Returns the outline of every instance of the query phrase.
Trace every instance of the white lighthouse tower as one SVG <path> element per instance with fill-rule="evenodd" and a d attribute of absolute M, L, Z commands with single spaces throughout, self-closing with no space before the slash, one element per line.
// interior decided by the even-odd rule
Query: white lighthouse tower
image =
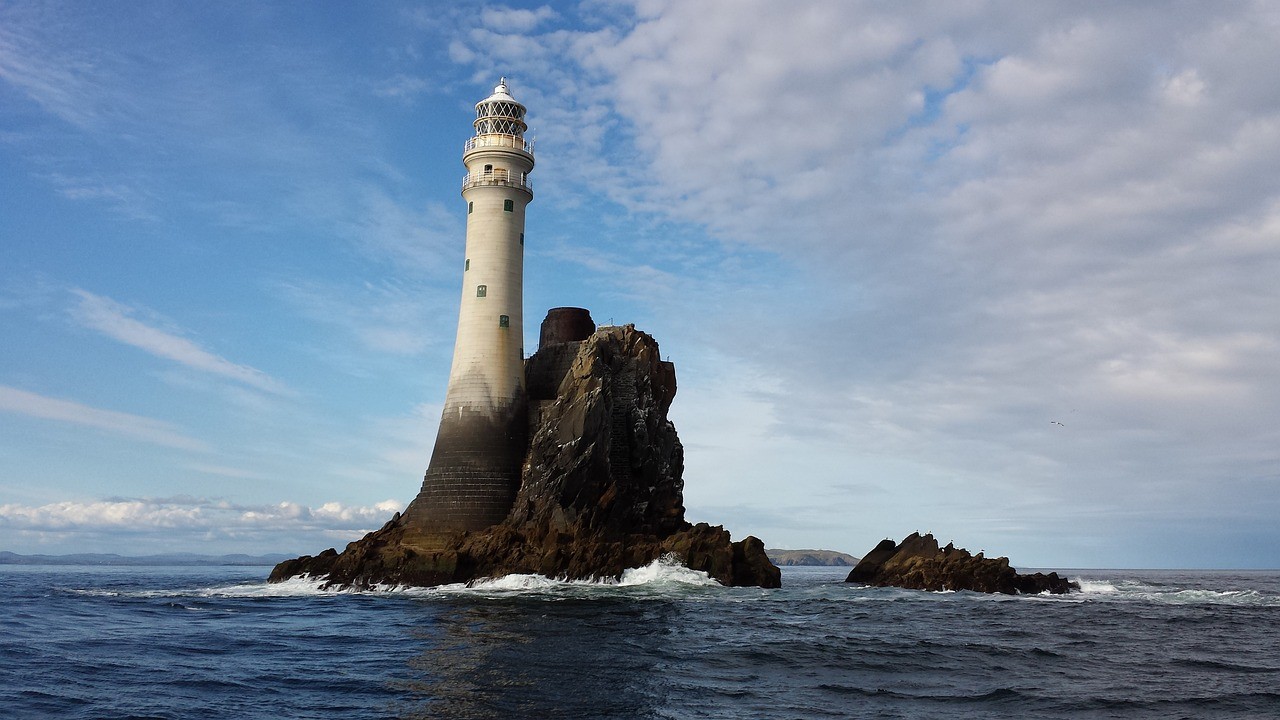
<path fill-rule="evenodd" d="M 533 145 L 524 139 L 526 108 L 511 96 L 504 77 L 489 97 L 476 104 L 475 135 L 464 145 L 463 162 L 467 170 L 461 186 L 467 214 L 466 245 L 458 329 L 445 404 L 433 454 L 420 492 L 403 515 L 401 523 L 425 533 L 477 529 L 496 524 L 507 515 L 519 486 L 526 430 L 523 358 L 522 287 L 525 208 L 533 196 L 528 176 L 534 166 Z"/>

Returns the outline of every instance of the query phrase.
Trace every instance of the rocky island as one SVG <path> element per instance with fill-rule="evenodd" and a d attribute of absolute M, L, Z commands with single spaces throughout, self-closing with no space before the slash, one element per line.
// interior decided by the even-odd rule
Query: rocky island
<path fill-rule="evenodd" d="M 816 549 L 800 549 L 794 550 L 772 549 L 766 549 L 767 554 L 772 562 L 780 567 L 797 566 L 813 567 L 817 566 L 836 567 L 853 567 L 859 562 L 859 558 L 839 551 Z"/>
<path fill-rule="evenodd" d="M 553 308 L 542 323 L 538 351 L 524 357 L 523 276 L 526 208 L 533 199 L 534 145 L 524 138 L 526 112 L 503 77 L 490 95 L 475 105 L 474 135 L 463 144 L 463 196 L 467 221 L 457 333 L 446 395 L 431 460 L 416 498 L 379 529 L 345 547 L 280 562 L 270 574 L 272 583 L 300 576 L 321 579 L 327 589 L 441 585 L 522 573 L 569 579 L 608 579 L 668 555 L 726 585 L 779 587 L 781 574 L 759 539 L 750 536 L 734 543 L 724 527 L 687 523 L 683 503 L 683 448 L 667 413 L 677 390 L 674 365 L 661 360 L 657 341 L 632 325 L 597 327 L 585 308 Z M 992 561 L 951 547 L 940 550 L 932 536 L 913 535 L 899 545 L 887 540 L 856 564 L 848 581 L 929 589 L 971 589 L 989 592 L 1066 592 L 1070 584 L 1054 575 L 1019 576 L 1003 557 Z M 853 564 L 857 559 L 837 553 L 801 551 L 779 562 Z"/>
<path fill-rule="evenodd" d="M 975 555 L 950 543 L 941 549 L 932 534 L 912 533 L 899 544 L 887 538 L 865 555 L 849 574 L 846 582 L 884 587 L 888 586 L 935 591 L 966 590 L 989 593 L 1018 594 L 1035 594 L 1042 593 L 1061 594 L 1080 589 L 1078 584 L 1059 576 L 1056 572 L 1022 575 L 1010 566 L 1007 557 L 985 558 L 981 552 Z"/>
<path fill-rule="evenodd" d="M 559 307 L 548 314 L 538 351 L 525 362 L 528 433 L 518 492 L 505 519 L 485 529 L 429 532 L 396 514 L 385 526 L 350 544 L 340 553 L 335 549 L 282 562 L 269 575 L 273 583 L 301 575 L 324 579 L 326 588 L 371 588 L 377 586 L 429 586 L 525 572 L 570 579 L 618 577 L 625 569 L 643 566 L 671 552 L 691 569 L 704 571 L 724 585 L 780 586 L 780 570 L 767 558 L 762 541 L 752 536 L 734 543 L 724 528 L 686 522 L 683 504 L 683 448 L 667 413 L 676 392 L 675 366 L 661 360 L 656 340 L 631 325 L 596 327 L 585 309 Z"/>

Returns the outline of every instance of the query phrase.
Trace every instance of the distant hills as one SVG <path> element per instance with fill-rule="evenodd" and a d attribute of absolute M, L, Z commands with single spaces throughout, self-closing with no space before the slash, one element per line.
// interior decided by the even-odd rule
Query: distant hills
<path fill-rule="evenodd" d="M 853 567 L 859 562 L 859 558 L 846 553 L 828 550 L 813 550 L 809 549 L 791 550 L 766 549 L 766 553 L 770 560 L 779 566 L 830 566 Z"/>
<path fill-rule="evenodd" d="M 272 566 L 292 556 L 281 554 L 269 554 L 253 556 L 245 554 L 207 555 L 188 553 L 173 553 L 137 556 L 100 553 L 84 553 L 60 555 L 23 555 L 0 550 L 0 565 L 82 565 L 105 566 Z"/>

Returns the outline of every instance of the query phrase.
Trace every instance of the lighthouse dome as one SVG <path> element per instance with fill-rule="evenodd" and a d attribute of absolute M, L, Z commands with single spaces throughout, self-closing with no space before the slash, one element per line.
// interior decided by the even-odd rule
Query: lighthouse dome
<path fill-rule="evenodd" d="M 497 101 L 516 102 L 514 98 L 510 95 L 509 90 L 504 77 L 502 77 L 499 83 L 494 89 L 492 94 L 487 98 L 477 103 L 477 106 L 485 103 Z"/>
<path fill-rule="evenodd" d="M 504 76 L 489 97 L 477 103 L 475 107 L 477 118 L 474 124 L 477 135 L 494 134 L 501 134 L 521 137 L 527 126 L 523 120 L 527 108 L 511 97 Z"/>

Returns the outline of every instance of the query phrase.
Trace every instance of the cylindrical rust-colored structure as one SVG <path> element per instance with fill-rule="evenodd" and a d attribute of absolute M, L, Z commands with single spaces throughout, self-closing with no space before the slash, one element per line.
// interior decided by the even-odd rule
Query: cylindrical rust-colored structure
<path fill-rule="evenodd" d="M 595 324 L 588 310 L 583 308 L 571 307 L 558 307 L 550 310 L 541 325 L 539 345 L 540 349 L 555 344 L 582 341 L 591 336 L 595 330 Z"/>

